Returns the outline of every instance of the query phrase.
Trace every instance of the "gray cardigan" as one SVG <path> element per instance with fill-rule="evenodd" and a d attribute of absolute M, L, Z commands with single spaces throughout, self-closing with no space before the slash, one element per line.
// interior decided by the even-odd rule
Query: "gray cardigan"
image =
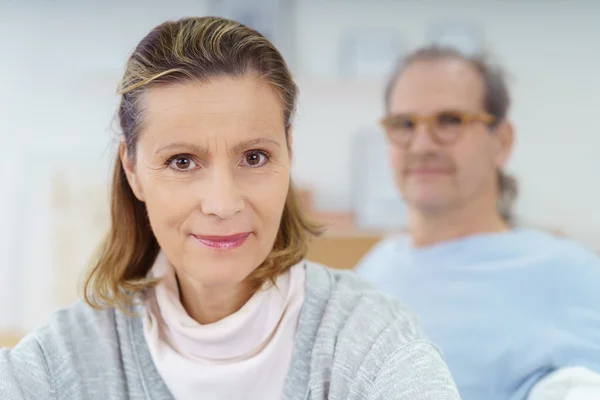
<path fill-rule="evenodd" d="M 285 384 L 283 399 L 292 400 L 324 399 L 459 400 L 457 389 L 439 352 L 421 333 L 413 316 L 394 301 L 376 292 L 349 272 L 332 270 L 307 262 L 306 295 L 299 321 L 293 358 Z M 97 312 L 81 302 L 71 308 L 55 313 L 49 324 L 26 337 L 12 350 L 0 349 L 0 400 L 28 399 L 61 400 L 97 399 L 102 400 L 172 400 L 172 396 L 155 368 L 145 341 L 141 319 L 112 309 Z"/>

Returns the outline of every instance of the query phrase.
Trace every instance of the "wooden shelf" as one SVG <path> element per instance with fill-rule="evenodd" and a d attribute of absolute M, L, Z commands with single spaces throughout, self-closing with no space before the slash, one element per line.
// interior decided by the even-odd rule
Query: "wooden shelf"
<path fill-rule="evenodd" d="M 0 332 L 0 348 L 13 347 L 22 339 L 22 335 L 17 334 L 13 333 L 6 333 Z"/>
<path fill-rule="evenodd" d="M 362 232 L 359 234 L 353 234 L 347 231 L 334 234 L 332 231 L 320 237 L 314 238 L 310 244 L 307 259 L 333 268 L 344 269 L 352 269 L 367 253 L 370 249 L 382 239 L 381 235 Z"/>

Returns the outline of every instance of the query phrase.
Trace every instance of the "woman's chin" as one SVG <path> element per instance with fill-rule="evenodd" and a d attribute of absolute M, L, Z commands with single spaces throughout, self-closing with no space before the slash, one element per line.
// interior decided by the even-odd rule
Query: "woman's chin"
<path fill-rule="evenodd" d="M 185 268 L 185 274 L 199 285 L 206 288 L 217 287 L 225 287 L 236 286 L 245 281 L 248 276 L 255 270 L 255 266 L 247 265 L 247 258 L 245 264 L 237 260 L 212 260 L 212 263 L 204 259 L 201 261 L 189 263 Z"/>

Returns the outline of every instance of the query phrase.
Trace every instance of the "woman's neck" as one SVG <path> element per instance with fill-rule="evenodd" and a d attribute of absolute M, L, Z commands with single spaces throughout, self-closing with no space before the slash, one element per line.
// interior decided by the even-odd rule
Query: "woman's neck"
<path fill-rule="evenodd" d="M 250 283 L 245 281 L 235 285 L 225 286 L 206 287 L 190 279 L 183 274 L 177 274 L 177 280 L 179 288 L 180 300 L 188 315 L 200 324 L 204 325 L 214 323 L 225 318 L 241 309 L 252 296 L 255 291 Z"/>

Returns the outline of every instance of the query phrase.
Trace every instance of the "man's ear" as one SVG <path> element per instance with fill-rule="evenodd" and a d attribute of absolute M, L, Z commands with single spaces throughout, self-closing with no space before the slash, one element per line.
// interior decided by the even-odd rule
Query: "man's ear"
<path fill-rule="evenodd" d="M 121 141 L 119 149 L 120 160 L 129 184 L 133 192 L 137 199 L 143 202 L 144 200 L 143 191 L 139 181 L 138 176 L 135 169 L 135 163 L 128 153 L 126 145 L 124 141 Z"/>
<path fill-rule="evenodd" d="M 511 154 L 515 139 L 514 128 L 511 122 L 507 120 L 505 120 L 497 126 L 495 130 L 495 134 L 498 144 L 497 152 L 495 161 L 498 168 L 503 168 L 508 161 Z"/>

